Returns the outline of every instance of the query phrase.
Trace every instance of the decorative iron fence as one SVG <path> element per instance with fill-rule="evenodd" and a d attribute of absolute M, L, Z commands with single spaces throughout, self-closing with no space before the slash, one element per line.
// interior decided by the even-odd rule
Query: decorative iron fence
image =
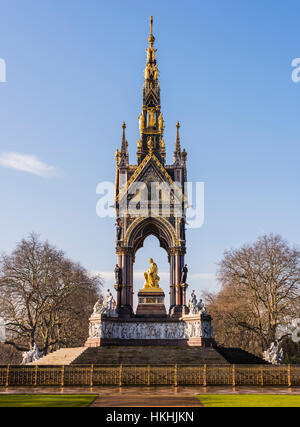
<path fill-rule="evenodd" d="M 206 386 L 210 385 L 247 386 L 300 386 L 300 365 L 284 365 L 280 366 L 262 365 L 193 365 L 187 366 L 183 365 L 157 366 L 131 366 L 123 365 L 117 366 L 95 365 L 69 365 L 67 366 L 0 366 L 0 387 L 19 386 L 101 386 L 105 385 L 118 386 L 134 386 L 171 385 L 175 386 L 190 385 Z"/>

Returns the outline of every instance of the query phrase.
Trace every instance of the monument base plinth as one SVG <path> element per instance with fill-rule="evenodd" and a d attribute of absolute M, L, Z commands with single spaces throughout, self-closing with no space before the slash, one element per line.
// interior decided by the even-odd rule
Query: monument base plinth
<path fill-rule="evenodd" d="M 167 316 L 165 305 L 165 295 L 163 290 L 159 288 L 146 288 L 139 291 L 138 296 L 138 304 L 136 314 L 137 317 L 147 317 L 162 318 Z"/>
<path fill-rule="evenodd" d="M 90 330 L 89 337 L 86 343 L 86 347 L 117 346 L 170 346 L 168 345 L 179 346 L 214 347 L 216 345 L 213 339 L 211 323 L 211 317 L 207 314 L 201 314 L 185 316 L 179 319 L 171 318 L 167 316 L 163 317 L 147 316 L 136 316 L 130 319 L 110 318 L 104 316 L 94 315 L 90 318 Z M 141 307 L 142 311 L 145 307 Z"/>

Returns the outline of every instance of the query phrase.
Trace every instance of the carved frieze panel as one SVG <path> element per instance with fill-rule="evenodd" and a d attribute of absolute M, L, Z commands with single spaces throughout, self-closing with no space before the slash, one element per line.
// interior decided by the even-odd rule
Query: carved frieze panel
<path fill-rule="evenodd" d="M 188 340 L 194 338 L 212 338 L 212 330 L 210 321 L 192 320 L 194 321 L 164 322 L 120 322 L 102 318 L 99 320 L 91 320 L 90 325 L 89 338 L 97 338 L 139 340 L 151 340 L 155 339 L 172 340 L 181 340 L 179 339 Z"/>

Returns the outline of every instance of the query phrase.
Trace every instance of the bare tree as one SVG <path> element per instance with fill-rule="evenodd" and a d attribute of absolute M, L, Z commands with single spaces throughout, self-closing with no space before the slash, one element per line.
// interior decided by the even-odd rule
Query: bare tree
<path fill-rule="evenodd" d="M 22 361 L 22 353 L 12 346 L 9 346 L 2 343 L 0 343 L 0 365 L 17 365 L 21 363 Z"/>
<path fill-rule="evenodd" d="M 28 239 L 23 239 L 17 246 L 12 254 L 2 256 L 0 267 L 0 315 L 5 319 L 7 326 L 7 343 L 20 351 L 27 351 L 36 342 L 39 346 L 41 351 L 45 354 L 58 347 L 82 345 L 87 335 L 88 327 L 88 318 L 96 301 L 100 296 L 101 278 L 97 276 L 91 276 L 82 266 L 67 259 L 64 253 L 58 250 L 47 242 L 41 242 L 36 234 L 31 234 Z"/>
<path fill-rule="evenodd" d="M 219 292 L 215 294 L 204 294 L 204 298 L 206 302 L 208 312 L 213 316 L 213 324 L 214 336 L 219 346 L 237 348 L 241 348 L 257 355 L 261 355 L 262 349 L 260 341 L 257 339 L 257 335 L 251 331 L 242 327 L 240 324 L 251 318 L 251 311 L 249 308 L 247 299 L 237 297 L 236 291 L 233 287 L 227 286 Z"/>
<path fill-rule="evenodd" d="M 300 283 L 300 252 L 295 248 L 291 248 L 285 240 L 276 235 L 264 236 L 260 238 L 252 245 L 245 245 L 241 249 L 227 251 L 219 267 L 218 277 L 222 287 L 221 292 L 217 295 L 208 295 L 209 308 L 216 319 L 215 330 L 224 342 L 229 335 L 237 334 L 243 343 L 243 347 L 258 352 L 267 349 L 276 338 L 285 332 L 292 320 L 299 317 Z"/>

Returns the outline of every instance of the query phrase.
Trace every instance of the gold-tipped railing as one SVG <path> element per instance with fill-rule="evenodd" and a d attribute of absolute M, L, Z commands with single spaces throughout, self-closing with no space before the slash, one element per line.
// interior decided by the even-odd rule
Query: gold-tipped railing
<path fill-rule="evenodd" d="M 83 386 L 88 387 L 109 385 L 114 386 L 149 386 L 160 385 L 177 386 L 190 385 L 207 386 L 211 385 L 230 386 L 300 386 L 300 365 L 283 365 L 279 366 L 263 365 L 192 365 L 188 366 L 182 365 L 154 366 L 130 366 L 124 365 L 118 366 L 96 365 L 70 365 L 66 366 L 0 366 L 0 387 L 21 386 Z"/>

